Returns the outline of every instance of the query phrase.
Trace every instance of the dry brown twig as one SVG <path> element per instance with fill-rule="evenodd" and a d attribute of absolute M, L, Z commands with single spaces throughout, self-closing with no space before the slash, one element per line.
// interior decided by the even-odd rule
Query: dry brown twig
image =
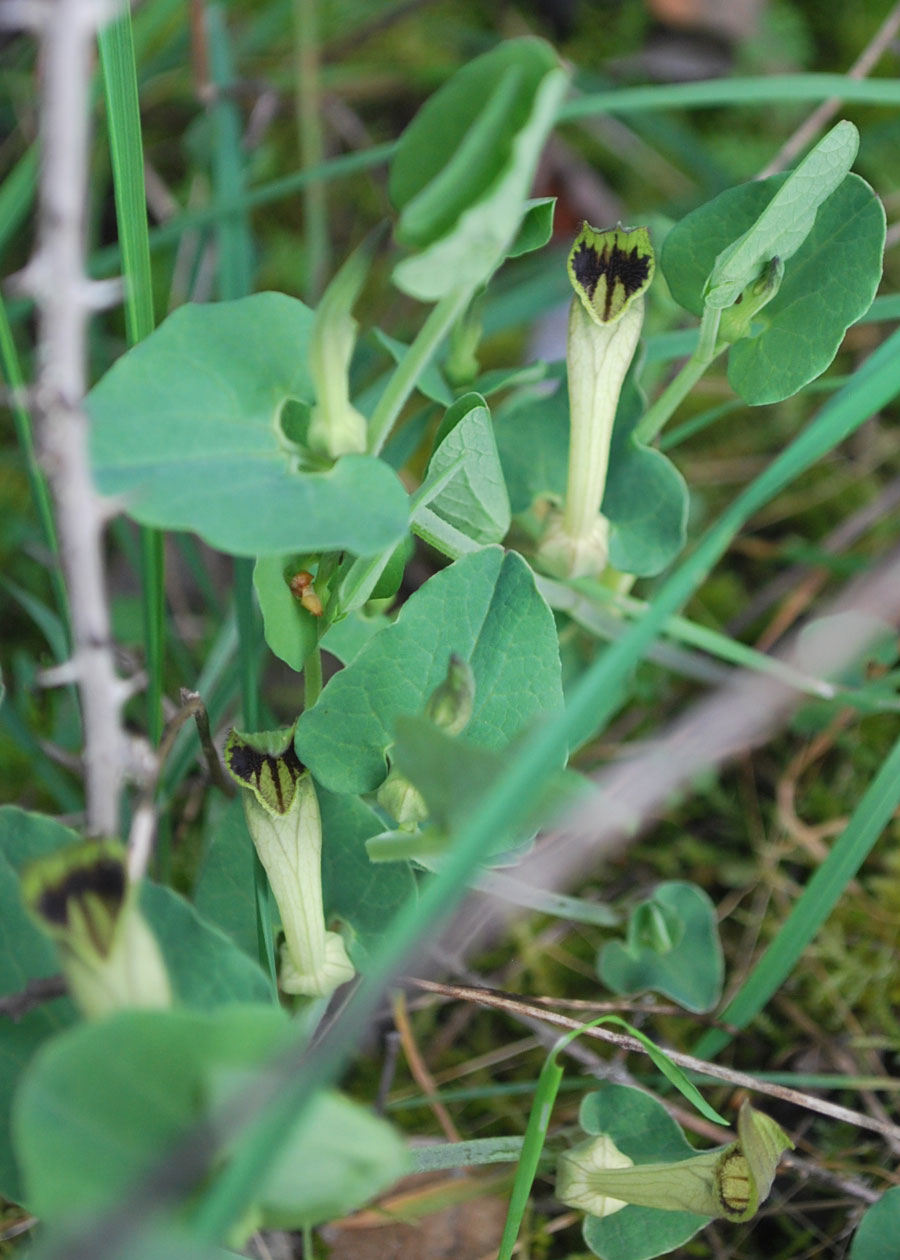
<path fill-rule="evenodd" d="M 838 111 L 842 103 L 841 97 L 832 97 L 822 103 L 814 110 L 789 138 L 771 161 L 759 174 L 760 179 L 783 171 L 819 134 Z M 870 73 L 900 31 L 900 2 L 893 8 L 866 47 L 848 71 L 847 78 L 863 79 Z"/>
<path fill-rule="evenodd" d="M 770 1096 L 780 1100 L 883 1135 L 894 1141 L 900 1139 L 900 1126 L 861 1113 L 787 1087 L 760 1080 L 749 1074 L 705 1061 L 667 1048 L 666 1053 L 671 1061 L 684 1070 L 701 1073 L 730 1085 Z M 469 1001 L 549 1024 L 567 1031 L 581 1029 L 583 1036 L 599 1040 L 629 1051 L 646 1054 L 646 1049 L 636 1037 L 604 1028 L 584 1028 L 581 1021 L 531 1004 L 515 995 L 476 987 L 445 984 L 418 978 L 410 978 L 409 983 L 419 988 L 462 1001 Z"/>

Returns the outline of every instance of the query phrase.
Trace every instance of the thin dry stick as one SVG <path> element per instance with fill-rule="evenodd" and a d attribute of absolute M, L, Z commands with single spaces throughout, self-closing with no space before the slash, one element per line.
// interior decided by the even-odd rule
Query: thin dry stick
<path fill-rule="evenodd" d="M 793 1089 L 758 1079 L 749 1074 L 707 1062 L 689 1055 L 667 1049 L 666 1054 L 673 1063 L 685 1070 L 700 1073 L 734 1086 L 749 1089 L 883 1135 L 894 1141 L 900 1138 L 900 1127 Z M 536 1020 L 567 1030 L 582 1028 L 581 1021 L 536 1007 L 514 995 L 494 990 L 440 983 L 411 977 L 410 983 L 420 988 L 463 1001 L 470 1001 Z M 646 1048 L 636 1038 L 604 1028 L 583 1028 L 583 1034 L 630 1051 L 646 1054 Z"/>
<path fill-rule="evenodd" d="M 781 172 L 817 137 L 841 106 L 842 98 L 832 97 L 820 104 L 788 139 L 773 159 L 760 174 L 759 179 Z M 864 50 L 847 73 L 847 78 L 862 79 L 868 75 L 900 30 L 900 2 L 894 7 Z"/>
<path fill-rule="evenodd" d="M 126 748 L 119 715 L 124 692 L 114 666 L 102 549 L 103 509 L 91 482 L 87 452 L 87 419 L 81 405 L 86 391 L 87 327 L 91 310 L 99 304 L 99 291 L 87 278 L 84 263 L 85 219 L 88 181 L 90 89 L 95 33 L 100 22 L 112 16 L 112 7 L 93 0 L 56 0 L 52 6 L 31 8 L 41 37 L 42 100 L 40 129 L 42 156 L 39 192 L 38 247 L 21 280 L 36 301 L 39 325 L 39 373 L 34 397 L 41 422 L 40 434 L 42 458 L 54 498 L 62 562 L 71 608 L 73 643 L 72 672 L 78 683 L 83 718 L 87 826 L 92 833 L 116 834 Z"/>
<path fill-rule="evenodd" d="M 168 722 L 162 736 L 154 761 L 153 773 L 145 784 L 139 800 L 135 807 L 128 843 L 128 873 L 131 881 L 137 881 L 145 875 L 151 854 L 156 830 L 157 811 L 155 801 L 156 789 L 163 769 L 181 729 L 190 718 L 194 718 L 212 782 L 228 797 L 234 797 L 237 789 L 223 769 L 211 737 L 207 711 L 199 693 L 181 689 L 182 706 Z"/>
<path fill-rule="evenodd" d="M 436 1086 L 416 1044 L 407 1013 L 405 996 L 400 990 L 392 995 L 392 1011 L 395 1025 L 400 1038 L 410 1071 L 420 1089 L 427 1099 L 449 1142 L 460 1142 L 460 1136 L 445 1106 L 438 1100 Z"/>
<path fill-rule="evenodd" d="M 23 991 L 0 996 L 0 1015 L 17 1022 L 32 1009 L 58 997 L 65 995 L 67 991 L 64 979 L 60 974 L 48 977 L 30 980 Z"/>

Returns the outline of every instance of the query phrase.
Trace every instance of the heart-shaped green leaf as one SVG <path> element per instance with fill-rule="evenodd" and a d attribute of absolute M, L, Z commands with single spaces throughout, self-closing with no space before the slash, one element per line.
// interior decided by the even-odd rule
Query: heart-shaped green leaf
<path fill-rule="evenodd" d="M 303 429 L 314 399 L 307 361 L 313 313 L 299 301 L 277 293 L 263 293 L 232 302 L 184 306 L 173 313 L 157 330 L 119 360 L 90 394 L 91 456 L 97 487 L 104 493 L 121 497 L 129 514 L 142 523 L 169 529 L 193 530 L 224 551 L 243 556 L 345 548 L 357 554 L 372 554 L 399 541 L 408 524 L 408 501 L 400 481 L 386 464 L 366 455 L 347 455 L 325 471 L 301 469 Z"/>
<path fill-rule="evenodd" d="M 850 1260 L 897 1260 L 897 1239 L 900 1234 L 900 1187 L 895 1187 L 886 1191 L 879 1200 L 866 1211 L 854 1236 L 850 1251 Z"/>
<path fill-rule="evenodd" d="M 816 145 L 795 170 L 791 171 L 759 216 L 746 232 L 727 246 L 717 258 L 704 290 L 707 306 L 722 309 L 735 303 L 742 291 L 757 279 L 762 268 L 775 258 L 785 263 L 798 250 L 812 228 L 819 207 L 839 186 L 849 172 L 859 147 L 859 133 L 851 122 L 844 120 L 832 128 Z"/>
<path fill-rule="evenodd" d="M 609 1136 L 621 1152 L 636 1165 L 687 1160 L 696 1156 L 697 1152 L 686 1140 L 681 1130 L 659 1101 L 642 1091 L 623 1086 L 609 1084 L 583 1098 L 580 1113 L 580 1126 L 589 1134 Z M 603 1260 L 648 1260 L 674 1250 L 709 1223 L 709 1218 L 698 1214 L 629 1205 L 612 1215 L 602 1217 L 587 1215 L 583 1227 L 585 1241 L 592 1252 Z"/>
<path fill-rule="evenodd" d="M 603 982 L 617 993 L 635 993 L 651 990 L 664 994 L 689 1010 L 701 1012 L 711 1010 L 720 998 L 723 980 L 723 962 L 714 906 L 706 893 L 696 885 L 675 881 L 659 885 L 650 900 L 640 903 L 631 914 L 625 946 L 617 941 L 607 942 L 600 954 L 598 972 Z"/>
<path fill-rule="evenodd" d="M 536 588 L 531 570 L 520 556 L 492 546 L 467 555 L 431 578 L 406 602 L 393 625 L 370 640 L 349 665 L 328 682 L 315 706 L 300 716 L 294 745 L 300 758 L 331 792 L 373 792 L 386 776 L 386 753 L 392 741 L 394 721 L 400 715 L 422 713 L 430 695 L 446 676 L 449 657 L 454 652 L 471 666 L 475 681 L 474 711 L 465 731 L 467 742 L 500 750 L 536 719 L 559 711 L 562 705 L 558 643 L 552 614 Z"/>
<path fill-rule="evenodd" d="M 796 253 L 787 261 L 783 279 L 775 297 L 754 318 L 756 333 L 735 343 L 728 352 L 728 378 L 733 388 L 746 402 L 755 405 L 780 401 L 796 392 L 828 367 L 835 355 L 847 328 L 864 314 L 872 302 L 880 279 L 885 230 L 884 208 L 867 183 L 851 173 L 819 209 L 813 227 Z M 661 254 L 661 267 L 675 299 L 698 317 L 703 312 L 703 288 L 719 253 L 753 224 L 787 177 L 781 175 L 730 189 L 685 217 L 667 236 Z"/>
<path fill-rule="evenodd" d="M 428 503 L 432 511 L 468 536 L 484 544 L 499 542 L 508 531 L 510 522 L 509 500 L 498 453 L 490 413 L 483 397 L 475 392 L 461 397 L 448 411 L 436 437 L 436 448 L 428 466 L 427 478 L 437 478 L 458 464 L 458 470 L 435 498 Z"/>

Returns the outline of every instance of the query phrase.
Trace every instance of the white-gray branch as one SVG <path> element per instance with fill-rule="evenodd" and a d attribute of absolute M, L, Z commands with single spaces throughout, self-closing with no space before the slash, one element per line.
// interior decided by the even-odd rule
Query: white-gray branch
<path fill-rule="evenodd" d="M 79 687 L 84 729 L 84 756 L 88 830 L 111 835 L 118 831 L 124 748 L 120 714 L 123 690 L 114 665 L 102 548 L 104 508 L 94 490 L 88 468 L 87 419 L 82 405 L 87 383 L 87 325 L 97 301 L 84 264 L 89 152 L 90 88 L 97 24 L 113 15 L 112 7 L 92 0 L 55 0 L 51 14 L 39 24 L 41 44 L 41 163 L 37 249 L 23 278 L 36 303 L 39 323 L 38 378 L 34 396 L 39 418 L 41 455 L 53 493 L 63 568 L 71 605 L 74 673 Z"/>

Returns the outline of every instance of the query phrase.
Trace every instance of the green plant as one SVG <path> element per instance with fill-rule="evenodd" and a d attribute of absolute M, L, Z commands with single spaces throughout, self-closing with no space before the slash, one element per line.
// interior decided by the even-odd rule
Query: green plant
<path fill-rule="evenodd" d="M 107 1220 L 137 1183 L 161 1186 L 159 1169 L 172 1157 L 179 1175 L 132 1206 L 125 1232 L 98 1255 L 240 1247 L 261 1227 L 309 1229 L 359 1206 L 417 1164 L 396 1129 L 332 1087 L 398 968 L 478 881 L 497 881 L 553 819 L 597 801 L 574 755 L 602 733 L 629 694 L 633 669 L 667 626 L 729 660 L 778 673 L 761 655 L 675 617 L 752 514 L 828 454 L 900 390 L 896 334 L 880 346 L 687 551 L 689 488 L 672 457 L 651 445 L 714 360 L 727 353 L 730 385 L 749 406 L 783 401 L 804 389 L 831 364 L 847 329 L 870 309 L 881 275 L 885 214 L 872 188 L 851 171 L 859 136 L 849 121 L 831 129 L 792 173 L 726 190 L 671 227 L 657 256 L 647 227 L 581 228 L 567 259 L 573 296 L 565 366 L 481 370 L 482 310 L 504 262 L 544 248 L 552 228 L 552 202 L 529 197 L 539 155 L 564 106 L 570 74 L 546 42 L 513 39 L 467 64 L 428 101 L 391 151 L 389 185 L 402 255 L 390 275 L 401 294 L 432 306 L 407 348 L 380 334 L 377 386 L 359 389 L 356 308 L 379 253 L 377 233 L 347 257 L 315 307 L 275 291 L 242 295 L 248 253 L 238 214 L 221 211 L 221 302 L 181 306 L 153 331 L 140 181 L 130 22 L 125 16 L 101 38 L 133 344 L 87 395 L 94 483 L 141 527 L 152 741 L 158 736 L 163 667 L 160 531 L 189 531 L 236 559 L 244 731 L 232 729 L 223 759 L 243 798 L 211 805 L 211 845 L 190 900 L 147 874 L 136 803 L 130 858 L 37 812 L 0 809 L 1 976 L 10 993 L 64 970 L 69 990 L 0 1031 L 9 1070 L 1 1090 L 0 1189 L 52 1227 L 35 1255 L 64 1255 L 72 1226 Z M 671 1251 L 716 1217 L 748 1221 L 768 1194 L 789 1138 L 770 1117 L 742 1108 L 735 1142 L 698 1154 L 659 1099 L 613 1084 L 584 1098 L 580 1121 L 593 1140 L 560 1155 L 559 1199 L 586 1211 L 585 1242 L 604 1260 L 640 1260 Z M 657 991 L 692 1013 L 714 1010 L 722 992 L 722 957 L 711 900 L 694 884 L 662 882 L 599 953 L 598 976 L 617 995 Z M 771 995 L 855 871 L 900 800 L 894 749 L 786 925 L 780 967 L 766 957 L 723 1014 L 742 1028 Z M 676 377 L 647 405 L 640 338 L 657 265 L 675 302 L 699 320 L 693 350 Z M 520 1160 L 501 1255 L 510 1255 L 550 1127 L 561 1044 L 546 1064 L 523 1145 L 499 1139 L 493 1150 Z M 304 681 L 302 710 L 262 730 L 254 598 L 268 648 Z M 818 675 L 844 663 L 780 673 L 829 700 L 897 713 L 893 676 L 876 675 L 848 684 Z M 711 1123 L 724 1121 L 652 1039 L 615 1016 L 607 1017 Z M 565 679 L 560 646 L 570 630 L 608 615 L 616 642 Z M 240 192 L 231 101 L 224 92 L 213 106 L 220 194 Z M 176 724 L 148 792 L 169 810 L 182 770 Z M 393 608 L 416 539 L 439 557 L 435 573 Z M 210 41 L 220 88 L 231 74 L 221 17 L 211 10 Z M 642 607 L 628 599 L 634 581 L 672 570 Z M 361 976 L 340 1015 L 323 1022 L 334 989 Z M 886 1195 L 862 1227 L 853 1253 L 866 1260 L 874 1215 L 892 1210 Z M 709 1030 L 700 1052 L 721 1048 L 732 1030 Z M 343 665 L 323 686 L 323 651 Z M 551 909 L 577 919 L 578 904 L 560 900 Z M 397 472 L 417 467 L 414 487 Z M 181 711 L 205 719 L 199 701 Z"/>

